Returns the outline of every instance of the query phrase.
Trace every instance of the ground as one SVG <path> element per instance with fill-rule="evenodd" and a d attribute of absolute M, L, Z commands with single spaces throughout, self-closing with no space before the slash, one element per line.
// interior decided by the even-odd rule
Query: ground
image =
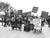
<path fill-rule="evenodd" d="M 41 34 L 35 34 L 32 32 L 27 32 L 14 30 L 11 30 L 11 27 L 4 27 L 0 25 L 0 38 L 50 38 L 50 28 L 49 28 L 46 26 L 41 29 L 43 29 Z"/>

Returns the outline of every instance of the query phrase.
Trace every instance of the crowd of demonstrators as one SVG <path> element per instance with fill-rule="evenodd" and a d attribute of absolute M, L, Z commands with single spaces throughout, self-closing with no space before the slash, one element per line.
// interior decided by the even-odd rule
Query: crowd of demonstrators
<path fill-rule="evenodd" d="M 37 18 L 39 17 L 32 15 L 34 16 L 29 17 L 25 16 L 20 15 L 22 16 L 18 15 L 20 16 L 14 17 L 10 17 L 9 19 L 7 18 L 4 19 L 5 24 L 4 27 L 6 27 L 6 24 L 10 26 L 9 23 L 11 24 L 12 30 L 14 30 L 14 28 L 18 28 L 21 32 L 22 28 L 21 30 L 22 26 L 24 27 L 24 31 L 28 32 L 32 30 L 34 33 L 36 33 L 40 32 L 41 34 L 42 30 L 42 26 L 44 26 L 44 24 L 42 24 L 46 21 L 45 20 L 44 18 L 42 22 L 41 23 L 41 18 Z M 11 18 L 11 19 L 10 20 L 10 18 Z M 6 22 L 6 20 L 7 20 L 7 21 Z M 24 25 L 23 26 L 23 24 L 24 24 Z M 35 31 L 33 31 L 33 30 L 34 30 Z"/>
<path fill-rule="evenodd" d="M 5 12 L 5 15 L 3 16 L 3 18 L 2 18 L 2 24 L 4 27 L 11 26 L 12 30 L 14 30 L 16 28 L 17 29 L 18 28 L 20 31 L 26 31 L 27 32 L 33 31 L 34 33 L 42 33 L 42 28 L 44 25 L 45 22 L 47 21 L 48 24 L 50 28 L 50 16 L 48 16 L 48 18 L 46 20 L 45 17 L 47 17 L 48 14 L 48 12 L 43 11 L 42 17 L 39 18 L 37 14 L 37 11 L 38 11 L 38 7 L 33 7 L 32 11 L 29 11 L 30 12 L 22 13 L 22 10 L 19 10 L 17 11 L 13 9 L 10 5 L 10 17 L 8 13 L 9 10 L 8 7 L 9 7 L 9 4 L 0 3 L 0 6 L 2 6 L 0 7 L 0 13 L 3 10 Z M 6 23 L 3 25 L 3 22 Z M 16 13 L 14 14 L 14 13 Z M 15 11 L 15 12 L 14 11 Z M 44 13 L 45 13 L 45 14 Z M 44 15 L 43 14 L 44 14 Z M 1 22 L 1 21 L 0 21 Z"/>
<path fill-rule="evenodd" d="M 9 26 L 11 26 L 12 30 L 14 30 L 14 28 L 18 28 L 21 32 L 22 30 L 28 32 L 33 31 L 35 33 L 41 33 L 42 31 L 42 26 L 44 26 L 45 19 L 44 18 L 41 20 L 42 19 L 37 16 L 33 16 L 35 15 L 28 17 L 26 16 L 28 15 L 19 15 L 14 17 L 12 14 L 12 17 L 5 17 L 4 20 L 4 24 L 5 22 L 4 27 Z M 47 21 L 48 21 L 48 20 L 47 19 Z"/>
<path fill-rule="evenodd" d="M 22 29 L 27 32 L 30 32 L 32 30 L 34 33 L 41 33 L 42 31 L 42 27 L 43 26 L 45 25 L 43 23 L 45 22 L 43 19 L 42 24 L 44 25 L 41 26 L 41 24 L 40 26 L 41 22 L 40 18 L 37 18 L 39 17 L 32 15 L 34 16 L 27 17 L 27 15 L 19 15 L 14 17 L 13 13 L 14 14 L 13 12 L 12 16 L 8 17 L 5 17 L 4 20 L 4 24 L 5 22 L 4 26 L 5 28 L 8 24 L 9 27 L 10 25 L 13 31 L 15 27 L 16 28 L 18 28 L 21 32 L 22 30 Z M 33 31 L 33 30 L 34 30 L 35 31 Z"/>
<path fill-rule="evenodd" d="M 28 32 L 32 30 L 35 34 L 36 33 L 41 33 L 42 31 L 42 26 L 44 26 L 45 19 L 44 18 L 41 22 L 41 18 L 38 18 L 38 16 L 36 12 L 37 12 L 38 8 L 39 7 L 34 7 L 32 11 L 33 12 L 30 12 L 22 13 L 22 10 L 18 10 L 18 12 L 16 12 L 16 16 L 14 15 L 14 11 L 12 10 L 10 10 L 10 16 L 7 17 L 7 13 L 4 18 L 4 23 L 6 24 L 3 25 L 4 27 L 9 26 L 11 26 L 12 30 L 15 30 L 13 29 L 18 28 L 21 32 L 22 30 Z M 49 18 L 47 21 L 49 22 Z M 50 23 L 48 23 L 49 25 L 50 27 Z M 6 6 L 7 6 L 7 5 L 6 4 Z M 34 30 L 35 31 L 33 31 L 33 30 Z"/>
<path fill-rule="evenodd" d="M 34 16 L 27 17 L 27 15 L 19 15 L 14 17 L 14 13 L 12 12 L 13 13 L 10 17 L 6 17 L 5 15 L 4 19 L 4 23 L 6 23 L 2 26 L 6 27 L 7 26 L 11 26 L 12 30 L 16 29 L 14 28 L 18 28 L 21 32 L 23 28 L 23 31 L 30 32 L 32 30 L 33 32 L 33 29 L 35 33 L 37 31 L 37 27 L 35 30 L 36 24 L 33 24 L 35 23 L 34 19 L 36 18 L 36 19 L 39 17 L 32 15 Z M 37 22 L 38 20 L 35 21 Z M 34 20 L 34 23 L 33 22 Z M 37 24 L 37 26 L 38 26 L 38 25 Z"/>
<path fill-rule="evenodd" d="M 3 20 L 5 24 L 3 25 L 4 27 L 11 26 L 13 31 L 15 29 L 13 28 L 18 28 L 21 32 L 22 28 L 23 30 L 28 32 L 32 30 L 33 32 L 33 29 L 35 33 L 36 32 L 36 28 L 35 30 L 36 24 L 33 23 L 33 21 L 35 18 L 39 18 L 35 15 L 38 15 L 36 13 L 38 9 L 38 7 L 33 7 L 32 12 L 31 14 L 31 10 L 30 12 L 22 13 L 22 10 L 18 10 L 18 12 L 16 12 L 16 16 L 14 18 L 14 11 L 12 10 L 15 10 L 10 8 L 10 16 L 7 16 L 7 13 L 3 19 L 5 20 Z M 8 9 L 7 10 L 5 8 L 6 8 L 9 6 L 9 4 L 7 5 L 6 3 L 6 7 L 5 6 L 1 5 L 4 7 L 5 7 L 4 9 L 5 9 L 4 12 L 7 11 Z M 34 15 L 32 13 L 35 12 Z M 5 5 L 4 2 L 3 4 Z M 34 22 L 35 22 L 35 21 L 34 20 Z M 38 26 L 38 25 L 37 24 L 37 26 Z"/>

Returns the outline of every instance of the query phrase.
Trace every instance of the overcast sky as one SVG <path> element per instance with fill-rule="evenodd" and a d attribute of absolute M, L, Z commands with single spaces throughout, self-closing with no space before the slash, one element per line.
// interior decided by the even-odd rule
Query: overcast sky
<path fill-rule="evenodd" d="M 23 12 L 31 11 L 33 7 L 34 6 L 39 7 L 39 9 L 37 13 L 40 14 L 41 14 L 41 11 L 45 11 L 50 12 L 50 0 L 0 0 L 1 1 L 10 3 L 12 7 L 13 7 L 18 10 L 21 9 L 23 10 Z"/>

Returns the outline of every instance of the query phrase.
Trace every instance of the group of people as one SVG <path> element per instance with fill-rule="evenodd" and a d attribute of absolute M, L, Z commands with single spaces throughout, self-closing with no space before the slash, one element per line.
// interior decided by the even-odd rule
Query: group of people
<path fill-rule="evenodd" d="M 14 16 L 14 12 L 10 12 L 10 16 L 7 16 L 7 13 L 3 19 L 2 19 L 5 24 L 3 25 L 4 27 L 8 26 L 12 26 L 11 27 L 13 31 L 16 27 L 17 30 L 17 28 L 21 31 L 27 31 L 25 32 L 33 31 L 35 33 L 41 33 L 42 31 L 42 26 L 44 26 L 44 21 L 45 23 L 44 18 L 42 22 L 41 20 L 41 17 L 38 17 L 37 13 L 30 12 L 22 13 L 22 10 L 20 10 L 17 12 L 16 13 Z M 16 14 L 19 13 L 21 14 Z"/>
<path fill-rule="evenodd" d="M 20 15 L 16 17 L 14 17 L 4 18 L 5 25 L 4 26 L 5 28 L 8 24 L 9 27 L 10 25 L 13 31 L 16 27 L 17 30 L 17 27 L 20 31 L 24 31 L 28 32 L 33 31 L 35 33 L 41 33 L 42 32 L 41 19 L 36 16 L 33 16 L 29 17 Z"/>
<path fill-rule="evenodd" d="M 10 10 L 10 12 L 11 13 L 10 16 L 7 16 L 7 14 L 9 15 L 7 12 L 5 13 L 5 17 L 2 18 L 2 24 L 3 26 L 6 27 L 6 26 L 11 26 L 12 30 L 14 30 L 15 28 L 18 28 L 20 31 L 26 31 L 26 32 L 33 31 L 34 33 L 41 33 L 42 32 L 42 26 L 44 26 L 45 18 L 42 18 L 41 17 L 40 18 L 38 17 L 37 12 L 38 11 L 38 7 L 33 7 L 33 8 L 31 12 L 27 12 L 27 13 L 22 13 L 22 10 L 18 10 L 18 12 L 16 12 L 16 14 L 14 15 L 14 11 L 13 11 L 13 8 Z M 50 18 L 49 19 L 46 19 L 49 25 L 50 28 Z M 5 9 L 5 11 L 9 10 L 7 9 L 7 10 L 4 8 Z M 6 23 L 3 25 L 3 22 Z M 43 17 L 45 17 L 45 16 L 43 16 L 43 14 L 42 15 Z M 28 13 L 30 13 L 28 14 Z M 22 14 L 24 14 L 22 15 Z M 7 5 L 6 5 L 7 6 Z M 4 6 L 3 7 L 4 7 Z M 11 11 L 12 11 L 12 12 Z M 46 12 L 45 13 L 46 13 Z M 6 14 L 7 13 L 7 14 Z"/>

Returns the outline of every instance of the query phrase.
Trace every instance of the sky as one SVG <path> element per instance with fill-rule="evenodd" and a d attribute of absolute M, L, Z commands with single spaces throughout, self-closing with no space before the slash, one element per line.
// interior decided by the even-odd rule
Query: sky
<path fill-rule="evenodd" d="M 37 14 L 40 16 L 42 11 L 50 12 L 50 7 L 49 3 L 50 5 L 50 0 L 0 0 L 1 1 L 10 3 L 10 5 L 16 9 L 17 10 L 18 10 L 22 9 L 24 13 L 25 12 L 32 11 L 32 9 L 35 5 L 35 7 L 39 7 Z M 49 12 L 49 14 L 50 14 L 50 13 Z"/>

